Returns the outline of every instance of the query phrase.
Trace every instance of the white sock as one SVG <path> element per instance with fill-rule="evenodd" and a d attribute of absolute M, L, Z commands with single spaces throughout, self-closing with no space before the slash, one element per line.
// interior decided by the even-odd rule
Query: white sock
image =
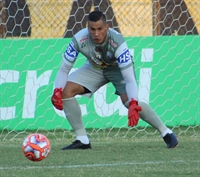
<path fill-rule="evenodd" d="M 86 136 L 78 136 L 77 135 L 76 140 L 80 140 L 83 144 L 89 144 L 89 138 Z"/>
<path fill-rule="evenodd" d="M 80 137 L 80 141 L 83 143 L 89 144 L 86 142 L 89 142 L 87 135 L 87 133 L 84 127 L 84 125 L 82 119 L 82 115 L 80 107 L 78 104 L 77 100 L 73 97 L 74 98 L 64 99 L 63 100 L 63 107 L 66 117 L 68 120 L 71 126 L 75 132 L 76 136 L 76 137 Z"/>
<path fill-rule="evenodd" d="M 82 119 L 82 115 L 80 107 L 78 104 L 77 100 L 73 97 L 74 98 L 64 99 L 63 100 L 63 107 L 66 117 L 68 120 L 71 126 L 75 132 L 76 134 L 76 136 L 87 136 L 86 131 L 84 127 Z"/>
<path fill-rule="evenodd" d="M 172 130 L 171 131 L 168 127 L 164 132 L 161 133 L 162 138 L 163 137 L 168 133 L 170 134 L 173 133 Z"/>

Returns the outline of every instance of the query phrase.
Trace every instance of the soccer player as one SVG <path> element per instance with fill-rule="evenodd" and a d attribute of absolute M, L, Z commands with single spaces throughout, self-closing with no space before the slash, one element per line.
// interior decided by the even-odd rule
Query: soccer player
<path fill-rule="evenodd" d="M 91 144 L 82 121 L 82 115 L 80 107 L 75 97 L 77 95 L 90 95 L 90 96 L 102 86 L 110 82 L 112 83 L 116 90 L 116 94 L 119 95 L 124 106 L 128 108 L 128 126 L 132 127 L 137 125 L 139 118 L 140 118 L 148 123 L 153 127 L 157 129 L 163 138 L 168 148 L 174 148 L 179 144 L 175 134 L 167 127 L 163 123 L 149 105 L 144 102 L 138 101 L 138 89 L 137 87 L 134 69 L 134 64 L 128 48 L 127 44 L 122 35 L 113 29 L 107 24 L 105 15 L 100 11 L 92 11 L 88 17 L 88 28 L 84 28 L 74 35 L 66 51 L 63 55 L 63 61 L 61 66 L 58 71 L 55 82 L 55 88 L 51 100 L 54 107 L 60 110 L 64 110 L 66 116 L 76 135 L 76 139 L 73 143 L 62 148 L 62 150 L 79 149 L 91 149 Z M 70 74 L 69 73 L 80 52 L 87 58 L 87 62 L 80 68 Z"/>

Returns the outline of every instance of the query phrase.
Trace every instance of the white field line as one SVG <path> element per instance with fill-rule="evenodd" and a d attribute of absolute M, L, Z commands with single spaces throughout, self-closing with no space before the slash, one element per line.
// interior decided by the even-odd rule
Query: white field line
<path fill-rule="evenodd" d="M 200 163 L 200 160 L 176 160 L 174 161 L 155 161 L 137 162 L 127 162 L 119 163 L 101 164 L 94 164 L 76 165 L 58 166 L 22 166 L 6 167 L 0 167 L 0 170 L 9 170 L 24 169 L 22 170 L 29 169 L 45 169 L 43 168 L 49 169 L 53 169 L 58 168 L 56 169 L 66 168 L 70 169 L 75 168 L 83 168 L 100 167 L 110 167 L 126 165 L 149 165 L 169 163 L 186 163 L 184 164 L 191 163 Z"/>

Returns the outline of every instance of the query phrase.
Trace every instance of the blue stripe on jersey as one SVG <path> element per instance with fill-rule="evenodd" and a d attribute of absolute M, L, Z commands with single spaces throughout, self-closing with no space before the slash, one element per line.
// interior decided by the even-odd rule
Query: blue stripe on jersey
<path fill-rule="evenodd" d="M 78 54 L 78 53 L 74 47 L 72 42 L 71 42 L 68 47 L 66 51 L 65 52 L 65 56 L 68 60 L 73 61 L 77 58 Z"/>
<path fill-rule="evenodd" d="M 121 64 L 124 63 L 128 62 L 131 58 L 130 52 L 128 48 L 125 52 L 123 52 L 117 59 L 119 64 L 120 62 Z"/>

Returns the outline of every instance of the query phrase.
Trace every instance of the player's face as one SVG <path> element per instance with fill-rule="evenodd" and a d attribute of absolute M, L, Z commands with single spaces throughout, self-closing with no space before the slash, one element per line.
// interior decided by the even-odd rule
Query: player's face
<path fill-rule="evenodd" d="M 103 43 L 106 39 L 107 35 L 107 32 L 109 28 L 108 24 L 107 24 L 102 20 L 100 20 L 96 22 L 89 21 L 88 26 L 89 32 L 94 42 L 94 43 L 99 44 Z"/>

